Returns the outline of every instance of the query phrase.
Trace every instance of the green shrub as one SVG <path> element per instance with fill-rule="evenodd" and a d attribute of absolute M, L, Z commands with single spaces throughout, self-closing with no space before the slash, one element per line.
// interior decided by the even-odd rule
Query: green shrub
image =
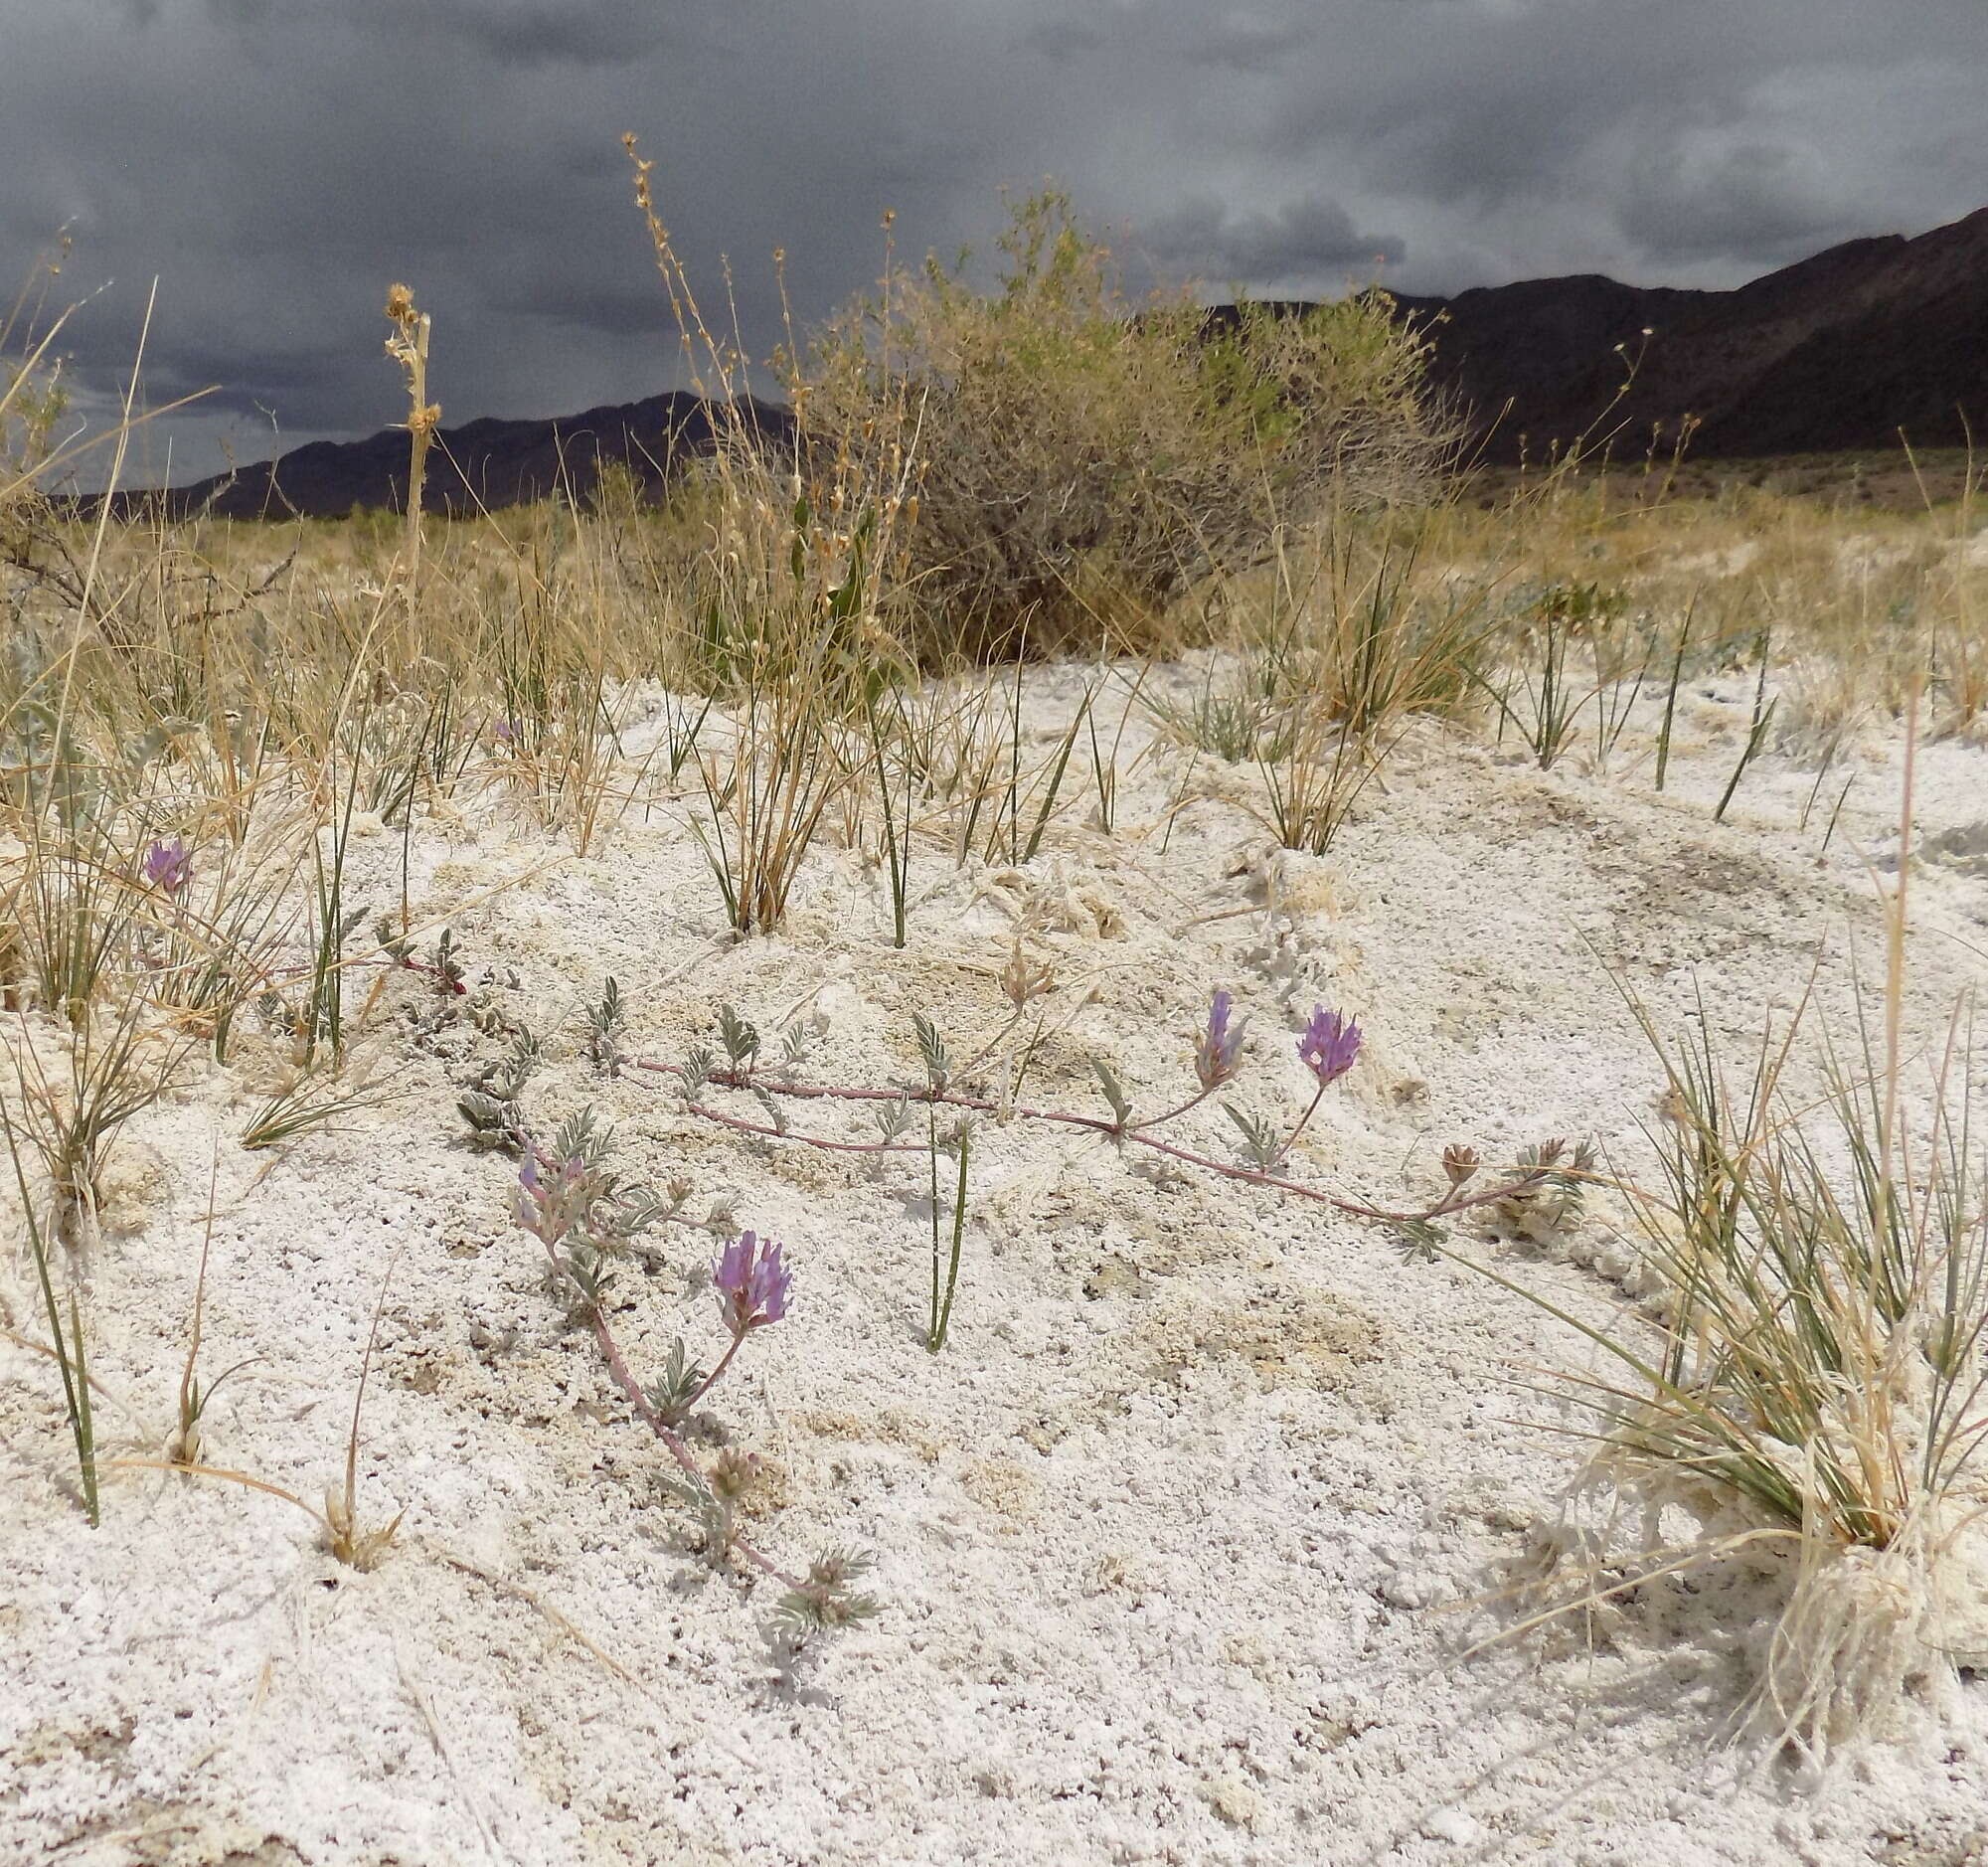
<path fill-rule="evenodd" d="M 1276 530 L 1342 508 L 1383 501 L 1420 484 L 1436 463 L 1441 437 L 1419 395 L 1427 344 L 1396 320 L 1386 295 L 1372 291 L 1295 314 L 1257 303 L 1213 316 L 1183 296 L 1128 300 L 1106 249 L 1077 226 L 1067 197 L 1051 190 L 1019 204 L 999 245 L 1006 262 L 991 294 L 966 283 L 964 262 L 888 269 L 880 294 L 854 304 L 789 365 L 803 468 L 811 480 L 849 473 L 877 489 L 897 484 L 907 457 L 916 464 L 899 574 L 911 593 L 917 648 L 927 660 L 1049 652 L 1115 633 L 1120 642 L 1208 574 L 1260 560 Z"/>

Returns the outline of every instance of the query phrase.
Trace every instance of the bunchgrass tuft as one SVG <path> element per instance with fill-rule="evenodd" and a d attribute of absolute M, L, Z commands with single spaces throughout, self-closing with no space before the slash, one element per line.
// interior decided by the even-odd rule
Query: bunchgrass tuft
<path fill-rule="evenodd" d="M 1664 1319 L 1660 1351 L 1647 1359 L 1625 1344 L 1610 1344 L 1636 1378 L 1595 1393 L 1609 1422 L 1611 1465 L 1661 1481 L 1721 1489 L 1788 1537 L 1799 1558 L 1790 1605 L 1774 1639 L 1760 1706 L 1781 1733 L 1824 1745 L 1887 1715 L 1903 1677 L 1947 1666 L 1942 1614 L 1988 1574 L 1972 1541 L 1988 1487 L 1978 1454 L 1988 1424 L 1988 1208 L 1965 1087 L 1972 1021 L 1959 1014 L 1928 1069 L 1929 1116 L 1913 1135 L 1901 1108 L 1900 1065 L 1862 1018 L 1848 1053 L 1830 1051 L 1821 1101 L 1797 1098 L 1786 1083 L 1795 1025 L 1766 1041 L 1737 1085 L 1703 1032 L 1678 1050 L 1658 1043 L 1670 1085 L 1661 1184 L 1633 1197 Z"/>
<path fill-rule="evenodd" d="M 1574 1388 L 1603 1425 L 1599 1473 L 1659 1493 L 1727 1503 L 1750 1527 L 1707 1542 L 1706 1560 L 1739 1543 L 1781 1542 L 1791 1559 L 1787 1604 L 1773 1629 L 1748 1714 L 1755 1729 L 1818 1754 L 1890 1722 L 1909 1681 L 1942 1685 L 1978 1642 L 1975 1605 L 1988 1578 L 1988 1472 L 1980 1456 L 1988 1426 L 1988 1179 L 1971 1119 L 1972 1017 L 1963 1004 L 1911 1084 L 1902 1049 L 1907 869 L 1888 904 L 1888 966 L 1881 1005 L 1858 996 L 1848 1040 L 1824 1033 L 1820 1092 L 1799 1088 L 1798 1045 L 1812 996 L 1736 1077 L 1717 1050 L 1703 1005 L 1692 1038 L 1673 1046 L 1641 1003 L 1630 1000 L 1668 1079 L 1656 1184 L 1621 1183 L 1641 1234 L 1653 1337 L 1631 1318 L 1612 1328 L 1574 1323 L 1602 1353 L 1603 1369 Z M 1910 734 L 1902 823 L 1911 822 Z"/>
<path fill-rule="evenodd" d="M 82 1501 L 89 1524 L 95 1528 L 100 1518 L 97 1457 L 86 1340 L 75 1264 L 61 1255 L 58 1242 L 37 1212 L 36 1191 L 31 1184 L 12 1116 L 0 1099 L 0 1134 L 4 1134 L 13 1179 L 20 1201 L 40 1295 L 63 1390 L 65 1410 L 76 1454 Z"/>

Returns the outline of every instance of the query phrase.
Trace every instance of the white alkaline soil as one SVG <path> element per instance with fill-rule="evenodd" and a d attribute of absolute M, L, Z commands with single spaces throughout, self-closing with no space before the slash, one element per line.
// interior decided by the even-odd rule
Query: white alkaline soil
<path fill-rule="evenodd" d="M 226 1068 L 197 1059 L 110 1155 L 85 1310 L 104 1460 L 160 1460 L 172 1432 L 215 1174 L 200 1369 L 223 1381 L 204 1423 L 203 1459 L 318 1502 L 342 1476 L 355 1388 L 383 1279 L 386 1299 L 360 1430 L 359 1517 L 400 1531 L 372 1574 L 340 1566 L 293 1502 L 133 1464 L 103 1472 L 101 1528 L 86 1527 L 17 1199 L 8 1196 L 0 1285 L 0 1860 L 10 1864 L 848 1863 L 1855 1863 L 1954 1867 L 1988 1858 L 1988 1690 L 1926 1659 L 1889 1731 L 1818 1768 L 1732 1743 L 1793 1572 L 1782 1546 L 1684 1568 L 1530 1631 L 1570 1518 L 1588 1419 L 1556 1397 L 1556 1372 L 1594 1365 L 1577 1333 L 1467 1267 L 1411 1255 L 1403 1233 L 1053 1124 L 984 1122 L 973 1136 L 960 1290 L 943 1353 L 923 1346 L 931 1238 L 926 1154 L 827 1153 L 699 1120 L 666 1076 L 601 1077 L 583 1058 L 584 1010 L 612 974 L 628 996 L 627 1052 L 666 1064 L 715 1039 L 718 1007 L 813 1033 L 804 1080 L 878 1087 L 918 1078 L 913 1011 L 997 1094 L 1027 1054 L 1021 1101 L 1103 1114 L 1090 1056 L 1105 1058 L 1142 1115 L 1190 1097 L 1195 1034 L 1219 985 L 1249 1021 L 1238 1108 L 1290 1121 L 1311 1089 L 1294 1042 L 1315 1002 L 1359 1014 L 1368 1046 L 1304 1131 L 1292 1176 L 1391 1209 L 1434 1204 L 1451 1141 L 1502 1165 L 1544 1137 L 1593 1138 L 1618 1172 L 1647 1171 L 1663 1077 L 1611 971 L 1682 1041 L 1701 1014 L 1736 1068 L 1813 984 L 1810 1038 L 1850 1034 L 1851 976 L 1883 981 L 1881 894 L 1897 885 L 1902 732 L 1817 769 L 1770 753 L 1711 820 L 1747 731 L 1751 687 L 1740 677 L 1686 691 L 1662 795 L 1647 698 L 1603 771 L 1581 748 L 1544 774 L 1486 734 L 1419 725 L 1324 859 L 1279 853 L 1250 811 L 1260 780 L 1129 722 L 1109 834 L 1078 753 L 1037 858 L 1008 870 L 916 846 L 909 947 L 893 950 L 888 873 L 825 836 L 775 936 L 731 940 L 686 797 L 633 807 L 586 859 L 531 830 L 500 788 L 414 826 L 407 881 L 416 921 L 453 927 L 472 991 L 445 1006 L 417 973 L 355 973 L 356 1056 L 379 1100 L 267 1152 L 239 1145 L 286 1059 L 249 1013 Z M 510 1215 L 517 1163 L 466 1147 L 455 1097 L 520 1023 L 547 1041 L 524 1105 L 540 1133 L 589 1103 L 614 1123 L 619 1168 L 783 1242 L 795 1274 L 789 1315 L 753 1335 L 688 1430 L 701 1457 L 733 1444 L 762 1461 L 748 1533 L 789 1569 L 831 1546 L 873 1551 L 881 1614 L 776 1672 L 764 1634 L 778 1590 L 710 1564 L 670 1472 Z M 1948 741 L 1920 749 L 1906 1030 L 1922 1046 L 1988 962 L 1988 751 Z M 1598 1194 L 1571 1237 L 1536 1242 L 1456 1219 L 1441 1241 L 1580 1317 L 1621 1317 L 1640 1286 L 1625 1203 Z M 668 1225 L 610 1290 L 612 1329 L 645 1380 L 680 1333 L 707 1363 L 724 1345 L 709 1279 L 715 1235 Z M 1584 1548 L 1615 1559 L 1596 1589 L 1636 1576 L 1636 1555 L 1746 1524 L 1629 1499 Z M 399 912 L 403 839 L 380 828 L 354 840 L 348 901 Z M 1031 690 L 1031 756 L 1053 755 L 1080 678 L 1048 670 Z M 1189 1149 L 1234 1159 L 1239 1135 L 1213 1099 L 1168 1131 Z M 865 1106 L 789 1102 L 793 1126 L 849 1140 L 876 1133 Z M 1054 980 L 1012 1024 L 1000 977 L 1017 942 Z M 752 1097 L 714 1088 L 709 1106 L 769 1126 Z"/>

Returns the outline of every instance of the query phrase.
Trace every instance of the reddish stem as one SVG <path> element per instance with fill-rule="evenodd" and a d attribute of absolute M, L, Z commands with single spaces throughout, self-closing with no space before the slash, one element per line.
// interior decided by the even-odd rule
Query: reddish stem
<path fill-rule="evenodd" d="M 1290 1134 L 1279 1149 L 1276 1157 L 1278 1162 L 1287 1157 L 1322 1100 L 1326 1084 L 1321 1080 L 1312 1100 Z"/>
<path fill-rule="evenodd" d="M 1163 1125 L 1189 1112 L 1206 1101 L 1220 1085 L 1211 1085 L 1204 1088 L 1187 1102 L 1164 1113 L 1131 1124 L 1126 1131 L 1135 1134 L 1143 1130 Z"/>
<path fill-rule="evenodd" d="M 712 1081 L 728 1087 L 756 1089 L 795 1099 L 895 1103 L 901 1098 L 992 1115 L 1003 1114 L 1072 1126 L 1116 1140 L 1128 1140 L 1170 1157 L 1235 1180 L 1269 1187 L 1355 1216 L 1390 1223 L 1426 1223 L 1524 1190 L 1546 1177 L 1544 1168 L 1468 1195 L 1454 1190 L 1433 1207 L 1415 1211 L 1397 1211 L 1345 1199 L 1290 1181 L 1271 1171 L 1243 1167 L 1172 1145 L 1142 1131 L 1172 1117 L 1164 1116 L 1123 1128 L 1110 1119 L 1016 1104 L 1004 1111 L 999 1104 L 985 1100 L 945 1094 L 880 1091 L 860 1088 L 764 1082 L 741 1072 L 714 1073 Z M 775 1139 L 791 1140 L 826 1151 L 874 1153 L 925 1151 L 911 1143 L 850 1142 L 752 1123 L 689 1101 L 686 1109 L 701 1118 L 741 1131 Z M 1284 1146 L 1286 1152 L 1296 1140 L 1325 1092 L 1323 1084 Z M 656 1074 L 681 1075 L 674 1067 L 631 1060 L 634 1067 Z M 1183 1113 L 1200 1103 L 1210 1092 L 1205 1091 L 1175 1113 Z"/>
<path fill-rule="evenodd" d="M 718 1364 L 683 1404 L 682 1414 L 687 1415 L 717 1383 L 723 1376 L 744 1340 L 747 1331 L 737 1330 Z"/>
<path fill-rule="evenodd" d="M 924 1152 L 923 1148 L 908 1143 L 839 1141 L 825 1137 L 792 1135 L 788 1130 L 756 1123 L 697 1104 L 691 1103 L 696 1112 L 707 1119 L 741 1132 L 776 1139 L 797 1138 L 823 1150 L 846 1152 Z"/>
<path fill-rule="evenodd" d="M 680 1468 L 701 1486 L 709 1484 L 705 1474 L 681 1439 L 657 1411 L 623 1357 L 599 1302 L 588 1304 L 588 1315 L 594 1338 L 611 1375 L 633 1412 L 658 1438 Z M 727 1542 L 727 1552 L 737 1551 L 756 1570 L 792 1590 L 809 1594 L 809 1586 L 780 1568 L 745 1538 L 734 1533 Z M 695 1398 L 700 1398 L 726 1366 L 739 1345 L 737 1340 Z M 546 1248 L 556 1267 L 562 1263 L 551 1245 Z"/>

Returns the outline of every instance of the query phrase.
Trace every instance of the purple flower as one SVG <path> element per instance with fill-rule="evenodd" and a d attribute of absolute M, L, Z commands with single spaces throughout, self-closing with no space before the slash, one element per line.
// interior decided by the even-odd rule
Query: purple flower
<path fill-rule="evenodd" d="M 549 1244 L 557 1242 L 566 1229 L 566 1216 L 562 1210 L 565 1175 L 561 1174 L 549 1183 L 541 1171 L 540 1161 L 528 1152 L 520 1168 L 514 1202 L 514 1213 L 522 1227 Z"/>
<path fill-rule="evenodd" d="M 1323 1088 L 1350 1071 L 1360 1052 L 1363 1036 L 1357 1022 L 1338 1012 L 1315 1006 L 1310 1020 L 1297 1045 L 1297 1054 Z"/>
<path fill-rule="evenodd" d="M 162 889 L 169 895 L 178 896 L 189 886 L 192 878 L 191 856 L 182 839 L 176 836 L 171 842 L 154 841 L 148 849 L 141 863 L 141 873 L 146 885 Z"/>
<path fill-rule="evenodd" d="M 790 1273 L 782 1263 L 780 1245 L 769 1242 L 762 1247 L 755 1233 L 747 1229 L 726 1250 L 713 1273 L 720 1299 L 721 1316 L 736 1336 L 784 1317 L 790 1285 Z"/>
<path fill-rule="evenodd" d="M 519 735 L 516 722 L 508 717 L 498 718 L 492 728 L 493 736 L 500 745 L 509 748 L 517 742 Z"/>
<path fill-rule="evenodd" d="M 578 1155 L 562 1162 L 541 1154 L 528 1153 L 520 1168 L 513 1204 L 514 1215 L 521 1227 L 549 1245 L 556 1244 L 585 1218 L 590 1199 L 584 1183 L 586 1169 L 584 1159 Z M 541 1167 L 553 1171 L 549 1181 Z"/>
<path fill-rule="evenodd" d="M 1214 995 L 1196 1058 L 1196 1073 L 1204 1089 L 1213 1090 L 1237 1072 L 1243 1026 L 1231 1027 L 1232 996 L 1227 989 L 1219 989 Z"/>
<path fill-rule="evenodd" d="M 541 1237 L 546 1211 L 546 1194 L 535 1160 L 528 1155 L 520 1167 L 512 1211 L 522 1228 Z"/>

